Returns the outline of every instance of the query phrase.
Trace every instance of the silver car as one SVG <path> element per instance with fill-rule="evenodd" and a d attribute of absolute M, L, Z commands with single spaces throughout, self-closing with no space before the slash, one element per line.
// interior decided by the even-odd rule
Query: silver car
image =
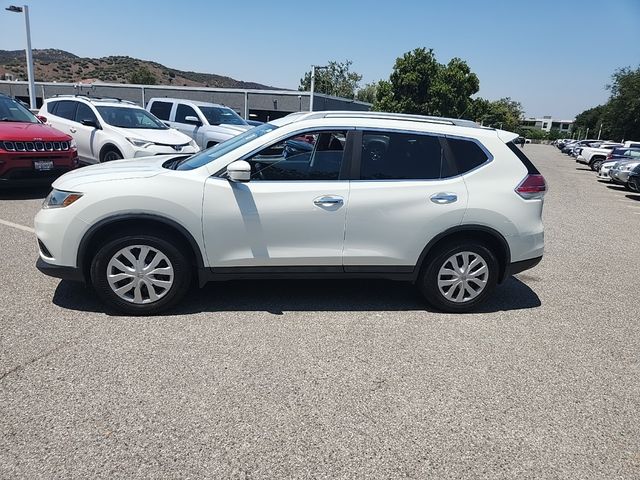
<path fill-rule="evenodd" d="M 636 166 L 640 165 L 640 160 L 630 160 L 617 162 L 609 171 L 609 175 L 613 182 L 627 186 L 629 176 L 631 172 Z"/>

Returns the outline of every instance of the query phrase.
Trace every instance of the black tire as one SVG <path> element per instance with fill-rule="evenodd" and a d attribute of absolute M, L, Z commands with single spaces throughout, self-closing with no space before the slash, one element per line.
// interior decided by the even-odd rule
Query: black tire
<path fill-rule="evenodd" d="M 123 158 L 123 156 L 117 148 L 113 147 L 109 147 L 101 152 L 100 159 L 100 163 L 118 160 Z"/>
<path fill-rule="evenodd" d="M 182 242 L 176 241 L 169 236 L 150 234 L 125 234 L 109 239 L 98 249 L 91 262 L 90 275 L 93 287 L 99 297 L 109 306 L 119 312 L 131 315 L 151 315 L 156 314 L 171 307 L 180 301 L 188 291 L 191 283 L 193 269 L 188 257 L 182 249 Z M 167 257 L 173 270 L 173 282 L 170 287 L 163 292 L 158 300 L 147 303 L 135 303 L 123 299 L 115 293 L 109 284 L 107 277 L 107 270 L 109 263 L 114 255 L 122 249 L 134 245 L 148 246 L 160 252 Z"/>
<path fill-rule="evenodd" d="M 590 165 L 592 170 L 598 173 L 601 167 L 604 162 L 604 160 L 600 159 L 596 159 Z"/>
<path fill-rule="evenodd" d="M 494 290 L 498 280 L 499 270 L 499 263 L 494 252 L 482 243 L 470 241 L 460 241 L 440 248 L 427 258 L 427 262 L 424 266 L 418 279 L 418 286 L 422 294 L 429 304 L 441 311 L 455 313 L 462 313 L 471 311 L 488 297 Z M 447 299 L 438 286 L 438 274 L 452 256 L 464 252 L 469 252 L 479 256 L 483 259 L 488 271 L 484 288 L 476 297 L 462 302 L 457 302 Z"/>

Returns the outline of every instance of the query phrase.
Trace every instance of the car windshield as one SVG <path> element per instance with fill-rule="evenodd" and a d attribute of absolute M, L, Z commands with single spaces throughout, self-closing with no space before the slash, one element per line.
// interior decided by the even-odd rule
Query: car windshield
<path fill-rule="evenodd" d="M 225 107 L 199 106 L 200 109 L 207 120 L 212 125 L 228 124 L 233 125 L 248 125 L 236 112 L 229 108 Z"/>
<path fill-rule="evenodd" d="M 11 122 L 40 123 L 38 119 L 26 108 L 14 99 L 6 97 L 0 97 L 0 121 Z"/>
<path fill-rule="evenodd" d="M 145 110 L 140 108 L 107 106 L 96 106 L 97 109 L 105 123 L 117 127 L 135 129 L 152 129 L 165 130 L 169 128 L 154 116 Z"/>
<path fill-rule="evenodd" d="M 177 166 L 175 170 L 191 170 L 200 167 L 217 159 L 229 152 L 244 145 L 253 140 L 263 135 L 272 131 L 278 127 L 271 124 L 267 123 L 251 129 L 224 142 L 218 144 L 186 159 Z"/>

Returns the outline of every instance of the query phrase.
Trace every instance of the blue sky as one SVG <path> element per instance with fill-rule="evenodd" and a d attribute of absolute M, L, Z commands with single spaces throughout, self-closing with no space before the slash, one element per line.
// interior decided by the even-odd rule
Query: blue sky
<path fill-rule="evenodd" d="M 235 2 L 213 1 L 114 0 L 98 2 L 91 0 L 30 0 L 33 48 L 60 48 L 82 56 L 126 55 L 156 61 L 174 68 L 221 74 L 248 81 L 295 89 L 303 73 L 312 64 L 322 64 L 330 60 L 353 60 L 353 69 L 364 76 L 363 83 L 388 78 L 397 57 L 417 47 L 433 48 L 439 61 L 443 63 L 456 56 L 465 59 L 480 79 L 480 95 L 491 100 L 507 96 L 521 102 L 528 116 L 551 115 L 568 119 L 585 109 L 606 101 L 608 93 L 604 88 L 615 68 L 640 65 L 640 0 L 540 0 L 536 2 L 512 1 L 397 1 L 327 0 L 318 2 L 245 0 Z M 23 18 L 2 9 L 0 13 L 0 49 L 23 49 L 25 44 Z M 12 3 L 2 0 L 3 8 Z"/>

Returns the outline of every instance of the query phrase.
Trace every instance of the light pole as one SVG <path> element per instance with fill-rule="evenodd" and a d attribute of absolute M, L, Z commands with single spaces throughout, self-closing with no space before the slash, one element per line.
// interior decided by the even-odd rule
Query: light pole
<path fill-rule="evenodd" d="M 26 51 L 27 69 L 29 86 L 30 108 L 35 109 L 37 108 L 36 101 L 33 67 L 32 50 L 31 46 L 30 27 L 28 6 L 26 4 L 22 7 L 12 5 L 6 8 L 5 10 L 16 13 L 24 13 L 25 19 L 27 46 Z"/>
<path fill-rule="evenodd" d="M 604 122 L 601 122 L 598 134 L 598 140 L 600 140 L 601 136 L 602 129 L 603 123 Z"/>
<path fill-rule="evenodd" d="M 309 112 L 313 112 L 314 101 L 315 79 L 315 74 L 316 70 L 325 70 L 329 67 L 325 66 L 320 66 L 312 65 L 311 76 L 310 99 L 310 105 Z"/>

